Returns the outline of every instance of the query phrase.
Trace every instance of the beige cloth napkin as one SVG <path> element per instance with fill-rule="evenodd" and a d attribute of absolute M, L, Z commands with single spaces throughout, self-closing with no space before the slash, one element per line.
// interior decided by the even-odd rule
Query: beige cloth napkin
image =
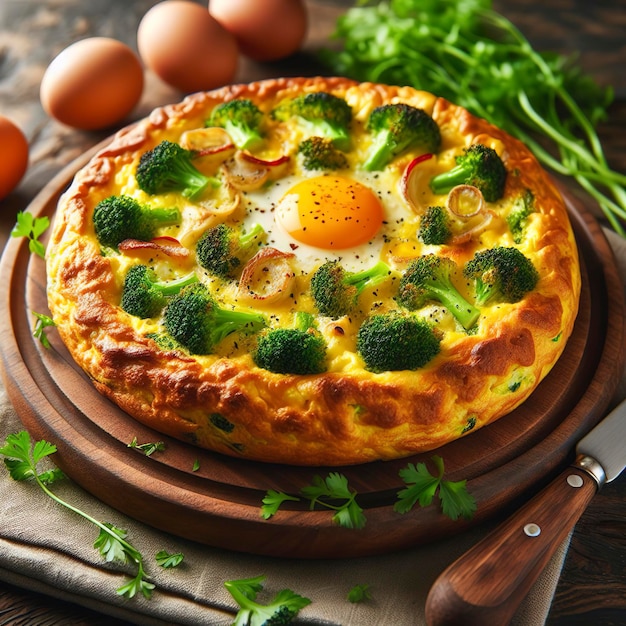
<path fill-rule="evenodd" d="M 204 546 L 152 529 L 121 514 L 95 499 L 70 481 L 61 482 L 53 489 L 57 494 L 96 518 L 127 530 L 129 539 L 145 555 L 151 579 L 157 586 L 151 601 L 139 596 L 127 601 L 114 592 L 128 578 L 122 566 L 105 563 L 92 546 L 98 532 L 92 525 L 52 501 L 33 484 L 13 481 L 4 468 L 0 469 L 0 580 L 65 599 L 133 623 L 151 625 L 224 625 L 232 623 L 236 607 L 223 585 L 224 580 L 266 575 L 265 590 L 269 596 L 286 587 L 311 599 L 312 603 L 300 612 L 297 623 L 351 626 L 389 625 L 398 626 L 419 626 L 425 623 L 424 604 L 430 585 L 443 569 L 482 537 L 490 528 L 489 524 L 456 537 L 389 555 L 337 561 L 286 560 L 236 553 Z M 545 570 L 516 616 L 515 626 L 540 626 L 545 623 L 569 543 L 567 539 Z M 7 435 L 23 428 L 4 391 L 0 388 L 0 442 L 4 442 Z M 184 562 L 178 569 L 162 570 L 151 558 L 161 549 L 185 554 Z M 373 600 L 357 604 L 348 602 L 347 593 L 355 584 L 369 584 Z M 623 279 L 626 285 L 626 241 L 607 232 L 618 258 Z M 626 384 L 623 379 L 619 395 L 625 397 Z"/>

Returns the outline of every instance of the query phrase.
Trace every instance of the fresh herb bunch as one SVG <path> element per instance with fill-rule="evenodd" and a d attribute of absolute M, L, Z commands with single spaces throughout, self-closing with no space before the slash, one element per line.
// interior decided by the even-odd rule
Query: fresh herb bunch
<path fill-rule="evenodd" d="M 498 126 L 524 142 L 544 165 L 559 174 L 571 177 L 596 200 L 613 229 L 626 237 L 626 175 L 615 171 L 608 165 L 596 129 L 598 122 L 604 119 L 613 97 L 612 88 L 601 88 L 567 56 L 535 51 L 528 40 L 513 23 L 492 8 L 492 0 L 387 0 L 349 9 L 337 21 L 335 37 L 341 41 L 341 50 L 322 53 L 322 58 L 335 74 L 348 76 L 358 80 L 410 86 L 426 90 L 450 100 Z"/>

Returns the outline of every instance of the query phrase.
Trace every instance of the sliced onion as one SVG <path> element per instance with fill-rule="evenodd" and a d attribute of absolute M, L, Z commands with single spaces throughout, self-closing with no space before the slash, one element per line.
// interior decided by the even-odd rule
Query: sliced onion
<path fill-rule="evenodd" d="M 243 152 L 237 151 L 233 156 L 224 162 L 222 167 L 225 179 L 235 188 L 242 191 L 251 191 L 259 188 L 269 179 L 270 169 L 266 164 L 254 162 L 243 157 Z"/>
<path fill-rule="evenodd" d="M 253 257 L 244 266 L 238 285 L 238 296 L 242 298 L 269 304 L 290 296 L 295 282 L 295 273 L 291 264 L 291 260 L 295 255 L 291 253 L 286 253 L 271 247 L 264 247 Z"/>
<path fill-rule="evenodd" d="M 180 143 L 183 148 L 193 151 L 199 157 L 214 155 L 219 155 L 226 158 L 235 152 L 236 148 L 229 135 L 224 129 L 217 127 L 210 127 L 206 128 L 199 128 L 186 131 L 181 135 Z"/>
<path fill-rule="evenodd" d="M 464 224 L 464 230 L 453 236 L 450 243 L 453 245 L 458 245 L 463 244 L 482 232 L 488 227 L 492 220 L 494 215 L 493 212 L 488 210 L 482 213 L 482 220 L 477 216 Z"/>
<path fill-rule="evenodd" d="M 473 217 L 477 215 L 485 210 L 485 203 L 482 192 L 476 187 L 469 185 L 456 185 L 449 193 L 447 198 L 446 205 L 449 211 L 458 217 L 465 219 Z"/>
<path fill-rule="evenodd" d="M 428 188 L 428 182 L 424 180 L 425 176 L 430 173 L 416 166 L 422 163 L 430 160 L 434 154 L 427 153 L 414 158 L 406 167 L 400 181 L 400 189 L 403 196 L 411 208 L 418 213 L 423 213 L 427 207 L 422 204 L 419 199 L 420 190 L 424 188 L 424 184 Z"/>
<path fill-rule="evenodd" d="M 193 212 L 189 212 L 186 218 L 185 227 L 185 232 L 181 237 L 181 241 L 184 246 L 189 246 L 193 245 L 197 237 L 197 233 L 202 232 L 214 226 L 232 214 L 239 208 L 241 201 L 241 196 L 238 190 L 225 181 L 217 190 L 217 195 L 201 201 L 195 204 Z"/>
<path fill-rule="evenodd" d="M 177 257 L 181 258 L 189 256 L 189 251 L 176 239 L 172 237 L 158 237 L 149 241 L 145 241 L 134 239 L 127 239 L 123 241 L 118 245 L 118 249 L 128 254 L 134 252 L 148 250 L 161 252 L 171 257 Z"/>
<path fill-rule="evenodd" d="M 276 167 L 284 165 L 290 161 L 290 155 L 284 155 L 275 159 L 268 160 L 262 159 L 246 151 L 241 151 L 241 158 L 245 160 L 258 165 L 262 165 L 268 167 Z"/>

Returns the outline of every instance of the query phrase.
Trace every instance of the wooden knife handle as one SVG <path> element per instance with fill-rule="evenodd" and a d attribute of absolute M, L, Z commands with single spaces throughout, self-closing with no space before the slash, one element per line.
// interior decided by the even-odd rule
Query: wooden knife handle
<path fill-rule="evenodd" d="M 506 626 L 551 557 L 574 526 L 598 489 L 598 482 L 585 471 L 570 467 L 510 518 L 448 567 L 433 584 L 426 602 L 426 620 L 429 626 L 469 626 L 490 624 Z"/>

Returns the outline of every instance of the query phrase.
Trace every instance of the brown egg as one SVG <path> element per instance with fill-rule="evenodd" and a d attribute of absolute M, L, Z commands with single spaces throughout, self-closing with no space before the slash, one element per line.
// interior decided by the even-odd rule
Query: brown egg
<path fill-rule="evenodd" d="M 166 83 L 186 93 L 212 89 L 232 82 L 236 73 L 238 61 L 238 48 L 235 38 L 218 23 L 203 6 L 184 0 L 166 0 L 151 8 L 143 17 L 138 28 L 137 40 L 139 53 L 145 64 Z"/>
<path fill-rule="evenodd" d="M 93 37 L 78 41 L 63 50 L 49 65 L 41 82 L 40 91 L 41 104 L 48 114 L 68 126 L 88 130 L 105 128 L 118 123 L 128 116 L 140 99 L 143 89 L 143 68 L 137 55 L 125 44 L 114 39 L 103 37 Z"/>
<path fill-rule="evenodd" d="M 26 138 L 22 132 L 12 121 L 5 117 L 0 115 L 0 200 L 6 197 L 18 184 L 22 178 L 27 168 L 28 163 L 29 149 L 28 143 Z"/>
<path fill-rule="evenodd" d="M 266 61 L 277 60 L 291 55 L 301 47 L 307 33 L 307 12 L 303 0 L 209 0 L 208 6 L 210 14 L 235 36 L 242 53 L 256 61 Z"/>

